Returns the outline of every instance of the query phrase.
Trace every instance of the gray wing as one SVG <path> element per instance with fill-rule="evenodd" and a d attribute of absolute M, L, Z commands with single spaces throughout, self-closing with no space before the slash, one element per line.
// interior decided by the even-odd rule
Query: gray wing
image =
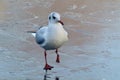
<path fill-rule="evenodd" d="M 45 42 L 45 38 L 44 35 L 47 30 L 47 27 L 43 27 L 39 29 L 36 33 L 36 42 L 41 45 L 42 44 Z"/>

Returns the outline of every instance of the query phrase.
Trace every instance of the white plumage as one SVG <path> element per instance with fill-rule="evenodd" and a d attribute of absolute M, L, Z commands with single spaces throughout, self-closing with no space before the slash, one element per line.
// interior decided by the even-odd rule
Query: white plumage
<path fill-rule="evenodd" d="M 45 55 L 45 58 L 46 64 L 44 69 L 47 70 L 53 68 L 53 67 L 47 64 L 47 59 L 46 57 L 47 53 L 46 55 L 46 50 L 56 50 L 57 58 L 56 57 L 56 62 L 60 62 L 59 59 L 58 48 L 62 46 L 68 39 L 68 33 L 64 30 L 63 25 L 64 25 L 62 21 L 61 22 L 59 13 L 55 12 L 52 12 L 48 17 L 48 25 L 46 26 L 42 26 L 44 27 L 38 28 L 40 29 L 35 32 L 37 33 L 32 33 L 32 34 L 35 38 L 37 43 L 43 48 L 45 49 L 45 53 L 44 51 Z"/>

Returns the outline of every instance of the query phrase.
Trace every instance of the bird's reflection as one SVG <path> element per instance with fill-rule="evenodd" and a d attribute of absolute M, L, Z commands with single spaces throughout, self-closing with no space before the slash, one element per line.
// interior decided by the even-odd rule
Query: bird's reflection
<path fill-rule="evenodd" d="M 59 77 L 56 77 L 55 80 L 59 80 Z"/>
<path fill-rule="evenodd" d="M 46 70 L 44 75 L 44 79 L 42 80 L 49 80 L 51 78 L 50 75 L 51 74 L 47 74 L 47 70 Z M 54 80 L 60 80 L 59 77 L 56 76 Z"/>

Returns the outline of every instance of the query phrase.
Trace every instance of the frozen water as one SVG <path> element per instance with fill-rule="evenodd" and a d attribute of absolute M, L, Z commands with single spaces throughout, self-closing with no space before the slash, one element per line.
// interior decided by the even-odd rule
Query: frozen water
<path fill-rule="evenodd" d="M 84 5 L 80 8 L 83 9 L 84 9 L 88 6 L 86 5 Z"/>
<path fill-rule="evenodd" d="M 120 1 L 118 0 L 111 1 L 107 0 L 97 1 L 99 0 L 86 0 L 82 1 L 78 0 L 68 0 L 70 1 L 56 0 L 1 0 L 0 3 L 0 80 L 47 80 L 61 80 L 120 80 L 120 70 L 119 72 L 120 64 L 120 26 L 119 28 L 120 22 Z M 48 60 L 50 64 L 54 66 L 54 69 L 46 73 L 43 69 L 44 65 L 44 57 L 43 50 L 36 44 L 34 39 L 30 33 L 29 35 L 26 31 L 37 30 L 40 26 L 48 24 L 47 23 L 48 14 L 53 11 L 57 11 L 61 14 L 61 18 L 65 24 L 64 28 L 68 31 L 70 39 L 66 44 L 59 49 L 59 53 L 61 58 L 61 63 L 57 64 L 55 61 L 56 55 L 54 51 L 48 51 Z"/>

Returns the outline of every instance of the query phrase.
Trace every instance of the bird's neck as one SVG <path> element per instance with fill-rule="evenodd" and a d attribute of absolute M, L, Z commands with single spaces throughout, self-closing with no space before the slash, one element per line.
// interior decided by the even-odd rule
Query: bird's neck
<path fill-rule="evenodd" d="M 49 27 L 62 27 L 60 28 L 64 27 L 59 23 L 49 23 L 49 25 L 48 23 Z"/>
<path fill-rule="evenodd" d="M 48 29 L 50 32 L 59 32 L 63 31 L 63 26 L 59 23 L 53 23 L 55 24 L 50 23 Z"/>

